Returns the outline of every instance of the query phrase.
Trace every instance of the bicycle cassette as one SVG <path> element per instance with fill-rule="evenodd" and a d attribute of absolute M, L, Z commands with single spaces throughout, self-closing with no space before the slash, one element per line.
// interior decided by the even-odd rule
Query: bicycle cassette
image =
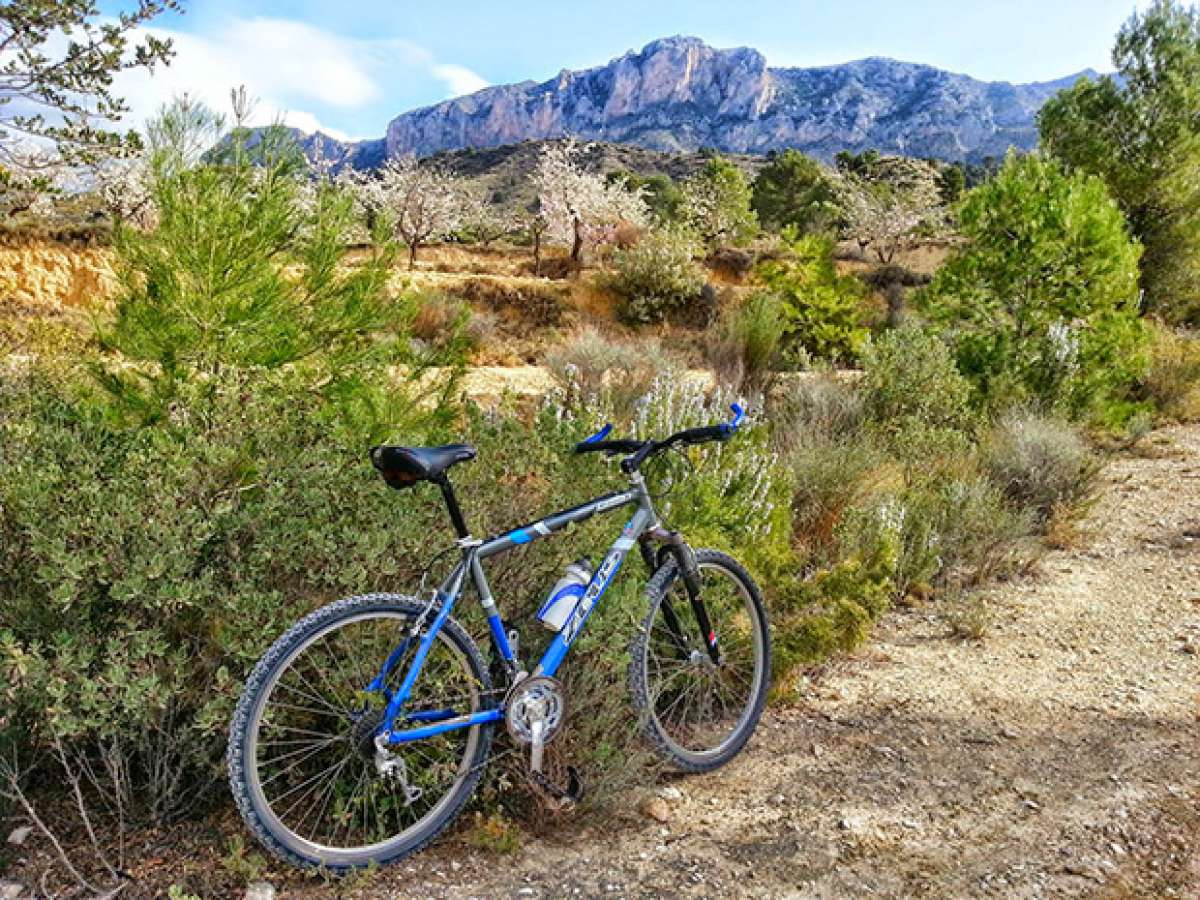
<path fill-rule="evenodd" d="M 542 744 L 550 742 L 561 729 L 566 717 L 566 699 L 561 682 L 546 676 L 527 677 L 511 688 L 505 701 L 505 720 L 508 731 L 514 740 L 523 745 Z"/>

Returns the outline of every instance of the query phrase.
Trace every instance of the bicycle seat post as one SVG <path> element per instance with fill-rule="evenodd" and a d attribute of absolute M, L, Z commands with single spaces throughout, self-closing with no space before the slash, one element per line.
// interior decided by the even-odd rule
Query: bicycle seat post
<path fill-rule="evenodd" d="M 450 482 L 446 474 L 442 473 L 434 479 L 440 488 L 453 525 L 457 534 L 460 539 L 468 538 L 470 534 L 466 524 L 460 507 Z"/>

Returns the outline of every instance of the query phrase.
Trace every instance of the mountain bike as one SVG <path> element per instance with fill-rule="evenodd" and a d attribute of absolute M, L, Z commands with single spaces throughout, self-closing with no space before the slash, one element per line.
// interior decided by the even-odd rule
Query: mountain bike
<path fill-rule="evenodd" d="M 305 617 L 276 641 L 252 671 L 232 719 L 227 759 L 233 795 L 250 830 L 275 855 L 301 866 L 341 871 L 394 861 L 430 843 L 462 810 L 480 781 L 497 725 L 502 722 L 517 748 L 528 748 L 530 780 L 561 803 L 578 801 L 583 785 L 573 768 L 562 786 L 543 773 L 543 750 L 565 727 L 567 697 L 555 675 L 635 544 L 651 576 L 645 589 L 646 614 L 632 641 L 628 680 L 641 729 L 650 746 L 671 765 L 686 772 L 708 772 L 730 761 L 744 746 L 760 720 L 769 685 L 771 641 L 760 589 L 742 565 L 721 551 L 692 549 L 679 533 L 661 524 L 641 469 L 648 460 L 670 449 L 733 438 L 745 416 L 736 403 L 732 422 L 680 431 L 662 440 L 610 439 L 611 425 L 575 446 L 576 452 L 618 456 L 629 486 L 486 540 L 472 537 L 447 474 L 453 466 L 476 458 L 476 449 L 464 443 L 432 448 L 381 446 L 370 451 L 374 466 L 390 486 L 404 489 L 427 481 L 439 486 L 457 537 L 458 564 L 428 597 L 372 593 L 335 602 Z M 504 625 L 481 564 L 598 515 L 628 508 L 634 512 L 594 572 L 580 563 L 557 594 L 553 639 L 531 672 L 519 659 L 519 635 Z M 468 581 L 473 584 L 488 623 L 496 663 L 490 667 L 452 612 Z"/>

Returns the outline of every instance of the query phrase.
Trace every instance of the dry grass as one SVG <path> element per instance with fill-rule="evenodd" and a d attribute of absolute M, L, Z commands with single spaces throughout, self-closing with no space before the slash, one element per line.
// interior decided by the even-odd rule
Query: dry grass
<path fill-rule="evenodd" d="M 1171 421 L 1188 422 L 1200 420 L 1200 333 L 1177 331 L 1156 323 L 1153 327 L 1153 342 L 1151 348 L 1151 367 L 1141 387 L 1145 396 L 1156 404 L 1161 416 Z"/>
<path fill-rule="evenodd" d="M 921 274 L 931 275 L 937 271 L 956 247 L 956 242 L 951 240 L 939 240 L 923 242 L 899 251 L 891 264 Z M 857 245 L 852 242 L 844 242 L 838 246 L 836 254 L 838 270 L 842 274 L 861 274 L 875 270 L 882 266 L 869 247 L 864 258 L 859 256 Z"/>

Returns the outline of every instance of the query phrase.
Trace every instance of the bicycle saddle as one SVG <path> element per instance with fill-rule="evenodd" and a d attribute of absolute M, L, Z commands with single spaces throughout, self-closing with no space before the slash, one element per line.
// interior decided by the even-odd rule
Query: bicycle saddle
<path fill-rule="evenodd" d="M 444 446 L 427 448 L 394 446 L 379 446 L 371 449 L 371 461 L 389 486 L 396 488 L 410 487 L 420 481 L 435 481 L 454 465 L 477 458 L 477 449 L 467 444 L 453 444 Z"/>

